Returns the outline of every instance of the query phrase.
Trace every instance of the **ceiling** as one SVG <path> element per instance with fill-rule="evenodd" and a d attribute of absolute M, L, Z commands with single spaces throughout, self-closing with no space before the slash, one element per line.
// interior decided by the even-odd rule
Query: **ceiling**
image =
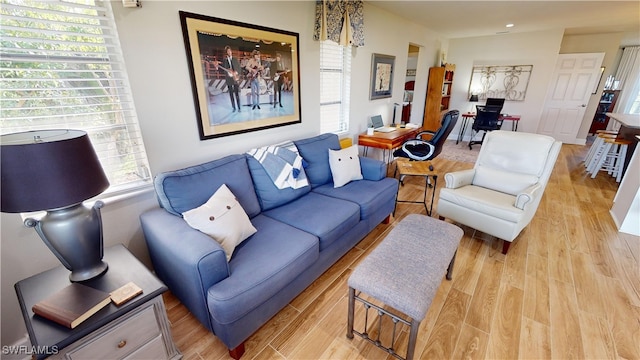
<path fill-rule="evenodd" d="M 366 0 L 368 3 L 424 26 L 441 34 L 448 38 L 460 38 L 524 32 L 541 31 L 562 28 L 569 35 L 624 32 L 623 45 L 640 45 L 640 0 L 624 1 L 457 1 L 453 0 L 443 1 Z M 505 28 L 508 23 L 515 24 L 510 28 Z"/>

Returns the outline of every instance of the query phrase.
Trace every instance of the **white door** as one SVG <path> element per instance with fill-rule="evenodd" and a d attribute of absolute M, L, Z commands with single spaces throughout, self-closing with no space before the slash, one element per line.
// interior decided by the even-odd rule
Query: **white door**
<path fill-rule="evenodd" d="M 559 54 L 555 70 L 548 91 L 539 127 L 537 133 L 548 135 L 566 143 L 577 143 L 577 134 L 581 125 L 589 99 L 601 73 L 600 69 L 605 53 L 584 53 L 582 54 Z"/>

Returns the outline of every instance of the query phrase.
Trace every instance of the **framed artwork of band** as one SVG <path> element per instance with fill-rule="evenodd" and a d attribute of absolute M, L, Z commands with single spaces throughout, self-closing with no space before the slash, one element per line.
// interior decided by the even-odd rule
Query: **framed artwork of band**
<path fill-rule="evenodd" d="M 300 86 L 299 73 L 299 37 L 296 33 L 180 11 L 179 12 L 190 75 L 198 125 L 201 140 L 294 124 L 301 122 Z"/>

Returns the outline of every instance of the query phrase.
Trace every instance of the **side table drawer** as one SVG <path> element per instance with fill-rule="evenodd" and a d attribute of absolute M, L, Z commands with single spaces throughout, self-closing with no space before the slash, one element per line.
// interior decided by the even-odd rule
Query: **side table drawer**
<path fill-rule="evenodd" d="M 119 359 L 124 357 L 141 347 L 155 337 L 161 334 L 161 332 L 155 314 L 153 306 L 147 306 L 141 311 L 129 316 L 125 315 L 123 320 L 112 328 L 83 345 L 69 352 L 67 356 L 71 359 Z"/>
<path fill-rule="evenodd" d="M 166 352 L 163 339 L 161 335 L 159 335 L 141 348 L 128 356 L 123 360 L 135 360 L 148 359 L 152 360 L 163 359 L 167 359 L 168 355 Z"/>

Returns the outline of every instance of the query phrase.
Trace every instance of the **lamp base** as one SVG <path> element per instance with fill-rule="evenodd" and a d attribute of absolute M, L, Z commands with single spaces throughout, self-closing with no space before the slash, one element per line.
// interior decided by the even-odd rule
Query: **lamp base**
<path fill-rule="evenodd" d="M 70 281 L 75 282 L 80 282 L 89 280 L 101 275 L 108 270 L 108 264 L 101 260 L 98 264 L 96 264 L 90 268 L 84 268 L 78 270 L 74 269 L 69 276 Z"/>
<path fill-rule="evenodd" d="M 103 253 L 103 241 L 100 208 L 104 205 L 101 201 L 97 201 L 92 208 L 87 208 L 81 203 L 58 209 L 48 210 L 45 216 L 39 220 L 29 218 L 25 220 L 25 225 L 34 228 L 44 242 L 59 260 L 71 273 L 69 277 L 72 282 L 85 281 L 96 277 L 107 271 L 108 267 L 107 263 L 102 261 Z"/>

